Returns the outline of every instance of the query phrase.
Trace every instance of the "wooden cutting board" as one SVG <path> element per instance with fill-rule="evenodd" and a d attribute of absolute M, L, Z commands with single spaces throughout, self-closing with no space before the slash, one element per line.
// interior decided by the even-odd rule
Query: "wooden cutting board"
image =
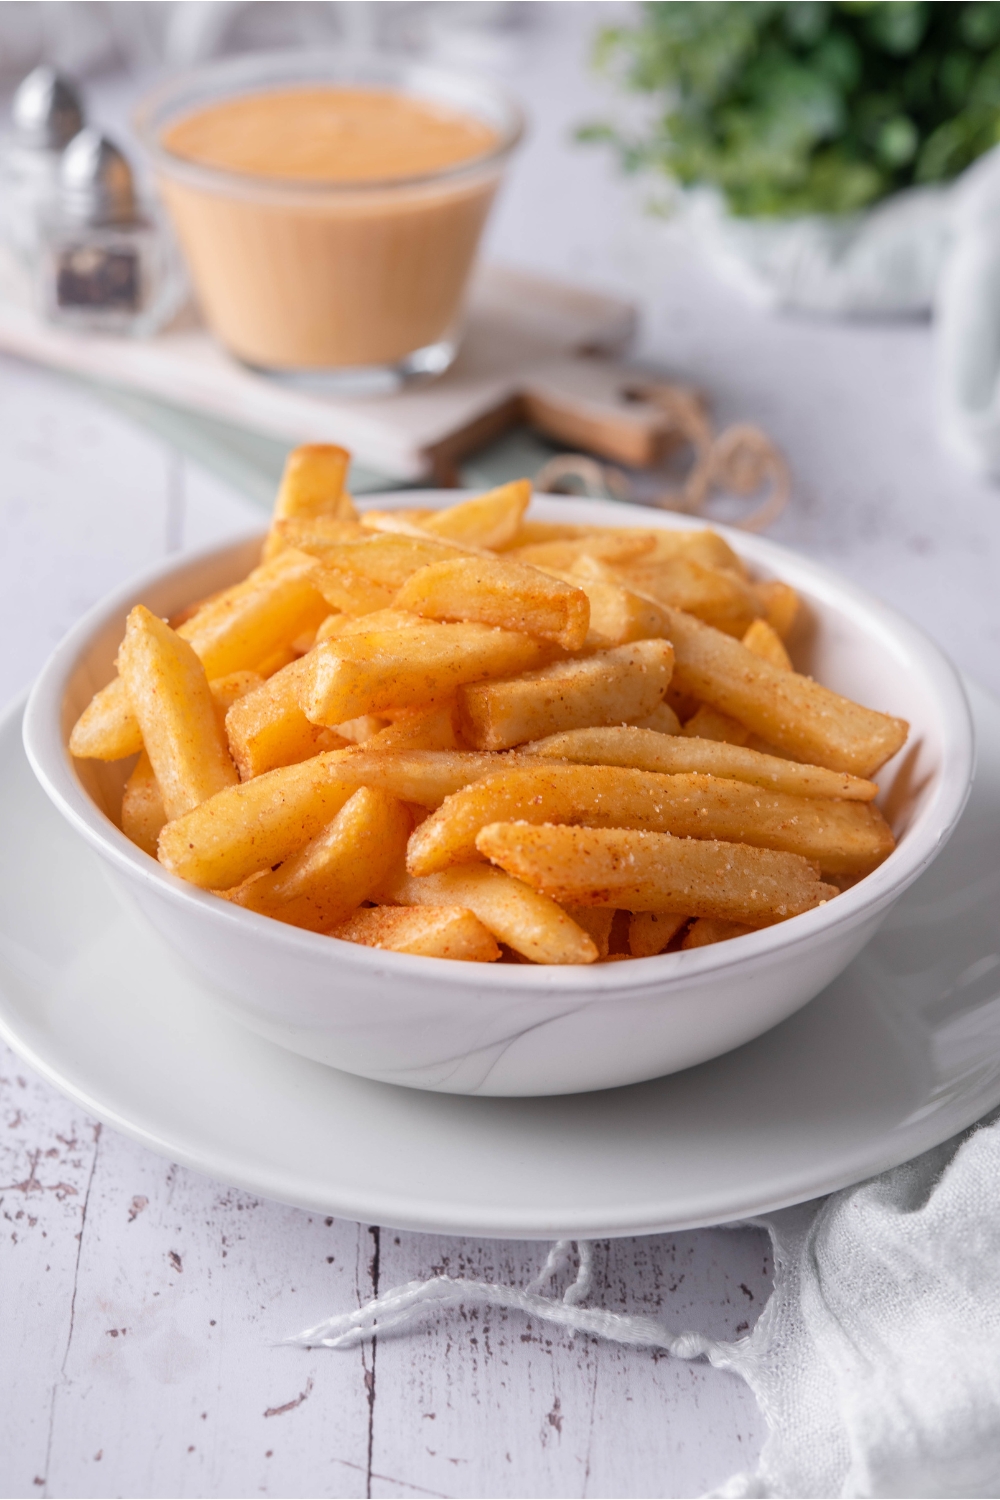
<path fill-rule="evenodd" d="M 620 362 L 635 332 L 637 312 L 631 303 L 504 267 L 483 267 L 471 290 L 466 336 L 455 364 L 441 379 L 388 395 L 348 399 L 326 395 L 253 372 L 227 356 L 192 315 L 158 336 L 143 341 L 73 333 L 51 327 L 13 299 L 0 301 L 0 350 L 123 387 L 293 443 L 332 440 L 350 449 L 359 462 L 401 480 L 452 483 L 461 457 L 524 419 L 568 447 L 587 447 L 611 459 L 641 467 L 656 462 L 670 441 L 664 413 L 642 398 L 641 381 Z"/>

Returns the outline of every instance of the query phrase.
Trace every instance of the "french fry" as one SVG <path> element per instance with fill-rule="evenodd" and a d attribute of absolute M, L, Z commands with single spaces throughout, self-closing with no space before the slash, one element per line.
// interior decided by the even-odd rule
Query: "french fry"
<path fill-rule="evenodd" d="M 909 729 L 905 721 L 864 707 L 797 673 L 785 670 L 754 654 L 737 641 L 678 610 L 670 610 L 670 637 L 676 652 L 675 685 L 739 720 L 763 739 L 794 758 L 867 778 L 902 747 Z"/>
<path fill-rule="evenodd" d="M 404 876 L 396 880 L 381 894 L 399 905 L 458 905 L 471 910 L 494 937 L 535 963 L 555 965 L 595 962 L 599 953 L 591 937 L 552 900 L 500 870 L 479 863 L 422 878 Z"/>
<path fill-rule="evenodd" d="M 182 817 L 166 824 L 158 840 L 159 861 L 172 873 L 206 890 L 223 891 L 236 887 L 254 873 L 272 868 L 302 848 L 323 829 L 358 788 L 358 782 L 338 776 L 338 759 L 356 752 L 348 751 L 325 752 L 301 763 L 276 769 L 221 792 Z"/>
<path fill-rule="evenodd" d="M 275 520 L 326 517 L 340 521 L 357 520 L 352 502 L 344 489 L 351 457 L 347 450 L 330 444 L 307 444 L 292 450 L 286 462 L 274 509 Z"/>
<path fill-rule="evenodd" d="M 765 618 L 782 640 L 787 638 L 796 620 L 800 606 L 798 596 L 794 588 L 781 580 L 770 580 L 765 582 L 757 582 L 754 586 L 755 592 L 762 606 Z"/>
<path fill-rule="evenodd" d="M 757 929 L 739 923 L 712 918 L 702 917 L 693 922 L 680 947 L 685 951 L 717 943 L 750 933 Z"/>
<path fill-rule="evenodd" d="M 738 746 L 745 746 L 751 738 L 750 730 L 737 720 L 706 704 L 702 704 L 691 718 L 687 720 L 680 731 L 683 736 L 726 743 Z"/>
<path fill-rule="evenodd" d="M 765 618 L 757 618 L 748 628 L 743 637 L 743 645 L 753 653 L 771 662 L 774 666 L 787 670 L 793 670 L 792 663 L 781 637 L 774 627 Z"/>
<path fill-rule="evenodd" d="M 607 959 L 609 953 L 611 932 L 616 910 L 609 908 L 585 907 L 571 907 L 566 909 L 568 916 L 589 935 L 597 948 L 599 960 Z"/>
<path fill-rule="evenodd" d="M 572 540 L 600 533 L 604 528 L 569 523 L 546 521 L 535 519 L 522 519 L 516 532 L 509 543 L 495 549 L 502 554 L 514 548 L 553 541 Z"/>
<path fill-rule="evenodd" d="M 462 557 L 436 562 L 413 573 L 397 592 L 392 607 L 431 619 L 446 621 L 473 621 L 552 641 L 569 651 L 581 649 L 588 637 L 591 605 L 584 590 L 524 564 L 496 558 Z"/>
<path fill-rule="evenodd" d="M 335 726 L 334 733 L 349 744 L 360 745 L 368 743 L 381 731 L 390 726 L 385 718 L 375 715 L 363 715 Z"/>
<path fill-rule="evenodd" d="M 308 720 L 300 707 L 299 694 L 307 670 L 306 657 L 284 667 L 255 689 L 235 702 L 225 715 L 225 729 L 230 753 L 243 782 L 277 768 L 304 761 L 322 752 L 346 747 L 351 741 L 332 729 L 317 725 Z"/>
<path fill-rule="evenodd" d="M 585 644 L 590 649 L 604 649 L 642 639 L 661 638 L 666 635 L 666 619 L 655 601 L 628 590 L 603 565 L 588 556 L 577 560 L 568 573 L 558 575 L 582 589 L 587 595 L 590 605 L 590 622 Z"/>
<path fill-rule="evenodd" d="M 254 570 L 244 581 L 222 592 L 177 631 L 189 642 L 212 679 L 244 668 L 257 669 L 274 651 L 287 646 L 307 628 L 317 628 L 330 609 L 314 584 L 316 561 L 305 554 L 289 550 Z"/>
<path fill-rule="evenodd" d="M 251 670 L 240 670 L 209 680 L 209 686 L 218 709 L 222 714 L 224 719 L 225 714 L 231 706 L 249 693 L 262 686 L 265 680 L 259 673 Z"/>
<path fill-rule="evenodd" d="M 338 775 L 345 781 L 352 781 L 354 785 L 377 786 L 407 802 L 431 809 L 439 807 L 445 798 L 478 780 L 495 774 L 503 768 L 520 763 L 518 757 L 485 752 L 384 748 L 374 740 L 340 757 Z"/>
<path fill-rule="evenodd" d="M 325 640 L 304 659 L 309 664 L 299 700 L 308 718 L 316 723 L 333 725 L 359 715 L 418 705 L 448 694 L 461 685 L 490 677 L 502 677 L 534 665 L 541 658 L 539 644 L 528 636 L 474 624 L 424 623 L 419 629 L 371 632 Z"/>
<path fill-rule="evenodd" d="M 551 757 L 584 764 L 629 767 L 668 774 L 699 773 L 743 782 L 769 790 L 807 798 L 832 798 L 868 802 L 878 794 L 877 784 L 847 774 L 788 760 L 725 743 L 665 734 L 628 726 L 573 730 L 522 747 L 521 754 Z"/>
<path fill-rule="evenodd" d="M 461 745 L 457 730 L 457 702 L 453 697 L 436 704 L 405 711 L 366 742 L 369 749 L 382 751 L 425 750 L 437 751 L 460 749 Z"/>
<path fill-rule="evenodd" d="M 491 549 L 501 547 L 510 542 L 516 533 L 531 497 L 531 482 L 523 479 L 503 485 L 477 497 L 433 513 L 421 523 L 423 529 L 430 534 L 465 545 Z"/>
<path fill-rule="evenodd" d="M 411 821 L 402 803 L 383 792 L 362 788 L 353 794 L 328 825 L 302 849 L 283 863 L 276 871 L 270 871 L 228 893 L 230 900 L 251 910 L 308 930 L 323 932 L 339 924 L 401 865 Z"/>
<path fill-rule="evenodd" d="M 389 609 L 393 605 L 394 594 L 393 590 L 373 581 L 362 574 L 333 568 L 317 563 L 314 575 L 316 586 L 329 606 L 350 615 L 366 615 L 377 611 Z"/>
<path fill-rule="evenodd" d="M 564 906 L 614 906 L 632 911 L 676 911 L 759 926 L 800 914 L 836 896 L 837 888 L 820 881 L 810 863 L 797 855 L 710 840 L 680 839 L 664 833 L 497 822 L 480 830 L 477 842 L 480 852 L 503 870 Z M 428 878 L 440 881 L 456 871 Z"/>
<path fill-rule="evenodd" d="M 344 613 L 332 614 L 321 626 L 317 632 L 315 644 L 319 644 L 321 640 L 332 640 L 344 635 L 367 634 L 375 630 L 399 630 L 423 627 L 426 623 L 420 616 L 393 609 L 384 609 L 365 615 L 355 615 Z"/>
<path fill-rule="evenodd" d="M 414 573 L 435 563 L 452 560 L 470 555 L 470 550 L 455 542 L 431 536 L 419 530 L 416 534 L 389 532 L 367 534 L 362 530 L 358 537 L 335 543 L 327 542 L 321 538 L 306 542 L 304 550 L 314 556 L 329 570 L 362 577 L 395 593 Z"/>
<path fill-rule="evenodd" d="M 119 655 L 120 674 L 141 732 L 168 818 L 176 819 L 238 780 L 229 752 L 203 666 L 189 644 L 141 604 L 131 611 Z"/>
<path fill-rule="evenodd" d="M 112 761 L 125 758 L 143 750 L 142 734 L 121 679 L 116 677 L 95 694 L 74 725 L 69 742 L 70 753 L 77 758 L 89 758 Z"/>
<path fill-rule="evenodd" d="M 656 543 L 656 532 L 631 528 L 613 529 L 609 528 L 599 532 L 591 532 L 576 539 L 567 539 L 538 543 L 507 550 L 503 555 L 538 567 L 558 571 L 570 571 L 579 560 L 584 557 L 612 564 L 630 562 L 652 551 Z"/>
<path fill-rule="evenodd" d="M 293 548 L 307 552 L 311 555 L 322 557 L 325 550 L 341 542 L 356 540 L 365 534 L 358 519 L 343 520 L 327 516 L 274 519 L 264 547 L 263 560 L 267 561 L 285 551 Z"/>
<path fill-rule="evenodd" d="M 629 950 L 632 957 L 654 956 L 663 952 L 689 920 L 687 916 L 669 912 L 646 911 L 630 913 L 628 933 Z"/>
<path fill-rule="evenodd" d="M 167 819 L 160 790 L 147 753 L 143 750 L 124 788 L 121 815 L 122 830 L 130 840 L 152 857 L 156 857 L 158 836 Z"/>
<path fill-rule="evenodd" d="M 333 937 L 375 948 L 430 957 L 477 962 L 494 962 L 500 955 L 500 949 L 494 937 L 470 910 L 457 906 L 383 906 L 358 910 L 350 919 L 330 931 Z"/>
<path fill-rule="evenodd" d="M 684 610 L 729 635 L 742 637 L 748 627 L 763 611 L 752 586 L 735 573 L 707 567 L 690 556 L 679 556 L 649 560 L 645 556 L 617 568 L 620 578 L 626 585 L 661 604 Z"/>
<path fill-rule="evenodd" d="M 563 662 L 495 682 L 464 687 L 459 694 L 461 732 L 468 743 L 482 749 L 502 749 L 556 732 L 592 724 L 619 723 L 649 715 L 662 699 L 672 672 L 673 648 L 667 641 L 643 640 L 585 657 Z"/>
<path fill-rule="evenodd" d="M 540 762 L 535 765 L 522 764 L 483 778 L 448 796 L 437 810 L 413 832 L 408 848 L 407 869 L 414 875 L 430 874 L 475 857 L 478 832 L 489 823 L 523 821 L 535 824 L 572 824 L 663 832 L 682 837 L 719 840 L 794 853 L 815 862 L 825 874 L 865 874 L 882 862 L 894 847 L 892 835 L 879 811 L 869 804 L 792 796 L 731 780 L 696 774 L 667 775 L 617 767 Z"/>
<path fill-rule="evenodd" d="M 635 727 L 651 730 L 662 734 L 679 735 L 681 731 L 680 720 L 672 707 L 665 701 L 654 709 L 652 713 L 644 718 L 631 720 Z"/>
<path fill-rule="evenodd" d="M 669 560 L 679 557 L 687 558 L 707 568 L 732 572 L 741 578 L 747 577 L 747 569 L 742 560 L 719 533 L 709 528 L 686 530 L 667 528 L 657 528 L 654 546 L 648 556 L 649 561 Z"/>

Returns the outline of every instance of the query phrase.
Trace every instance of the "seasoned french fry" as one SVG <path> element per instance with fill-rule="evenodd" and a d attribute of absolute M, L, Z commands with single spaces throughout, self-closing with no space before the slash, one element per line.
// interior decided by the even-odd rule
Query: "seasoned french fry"
<path fill-rule="evenodd" d="M 702 704 L 691 718 L 686 721 L 681 731 L 683 736 L 716 741 L 744 747 L 751 737 L 750 731 L 737 720 L 706 704 Z"/>
<path fill-rule="evenodd" d="M 273 770 L 251 780 L 226 789 L 163 828 L 158 841 L 159 861 L 171 872 L 207 890 L 224 891 L 234 888 L 254 873 L 272 868 L 306 845 L 332 819 L 358 787 L 358 782 L 340 777 L 338 761 L 356 751 L 325 752 L 306 761 Z"/>
<path fill-rule="evenodd" d="M 288 455 L 274 510 L 275 520 L 326 517 L 340 521 L 357 520 L 354 508 L 344 488 L 351 457 L 347 450 L 330 444 L 308 444 L 296 448 Z"/>
<path fill-rule="evenodd" d="M 744 579 L 747 573 L 744 562 L 720 534 L 709 528 L 690 530 L 660 528 L 656 530 L 654 547 L 649 555 L 649 561 L 670 559 L 684 557 L 700 564 L 704 567 L 732 572 Z"/>
<path fill-rule="evenodd" d="M 541 658 L 539 644 L 528 636 L 475 624 L 424 623 L 420 629 L 372 632 L 329 639 L 318 645 L 305 660 L 308 665 L 300 700 L 306 715 L 315 723 L 333 725 L 362 714 L 418 705 L 448 694 L 461 685 L 490 677 L 501 677 L 534 665 Z"/>
<path fill-rule="evenodd" d="M 121 814 L 122 830 L 130 840 L 152 857 L 156 857 L 158 835 L 167 820 L 162 797 L 148 754 L 143 750 L 125 786 Z"/>
<path fill-rule="evenodd" d="M 582 589 L 521 563 L 495 558 L 461 557 L 431 564 L 411 575 L 394 598 L 394 608 L 437 620 L 473 621 L 550 640 L 570 651 L 581 649 L 587 639 L 590 614 L 589 600 Z"/>
<path fill-rule="evenodd" d="M 619 564 L 632 561 L 652 551 L 656 543 L 656 532 L 627 528 L 618 530 L 609 528 L 600 532 L 592 532 L 578 538 L 538 543 L 507 550 L 503 555 L 538 567 L 559 571 L 570 571 L 579 560 L 585 557 L 611 564 Z"/>
<path fill-rule="evenodd" d="M 792 663 L 780 635 L 766 619 L 758 618 L 748 628 L 743 637 L 743 645 L 753 653 L 771 662 L 774 666 L 787 670 L 793 670 Z"/>
<path fill-rule="evenodd" d="M 251 670 L 240 670 L 209 680 L 209 686 L 218 709 L 222 714 L 224 719 L 225 714 L 232 705 L 247 694 L 262 686 L 265 680 L 259 673 Z"/>
<path fill-rule="evenodd" d="M 450 906 L 384 906 L 359 910 L 343 924 L 330 930 L 331 936 L 370 947 L 431 957 L 478 962 L 494 962 L 500 955 L 500 949 L 494 937 L 468 908 Z"/>
<path fill-rule="evenodd" d="M 765 581 L 754 584 L 755 592 L 761 603 L 767 621 L 782 639 L 787 638 L 795 622 L 799 609 L 799 598 L 794 588 L 780 580 Z"/>
<path fill-rule="evenodd" d="M 494 549 L 502 554 L 517 547 L 553 541 L 569 540 L 600 533 L 604 528 L 569 523 L 546 521 L 535 519 L 522 519 L 517 531 L 509 543 Z"/>
<path fill-rule="evenodd" d="M 344 635 L 366 634 L 376 630 L 399 630 L 424 627 L 426 623 L 420 616 L 393 609 L 384 609 L 365 615 L 354 615 L 343 613 L 331 615 L 318 630 L 315 644 L 319 644 L 321 640 L 332 640 Z"/>
<path fill-rule="evenodd" d="M 274 651 L 287 646 L 307 628 L 317 628 L 330 608 L 313 584 L 317 563 L 305 554 L 289 550 L 254 570 L 244 581 L 218 595 L 177 631 L 189 642 L 212 679 L 244 668 L 257 669 Z"/>
<path fill-rule="evenodd" d="M 594 724 L 619 723 L 649 715 L 662 699 L 672 672 L 673 649 L 669 642 L 645 639 L 579 659 L 566 661 L 499 681 L 462 688 L 459 694 L 462 734 L 468 743 L 482 749 L 501 749 L 562 730 Z"/>
<path fill-rule="evenodd" d="M 512 540 L 518 529 L 531 497 L 531 482 L 523 479 L 503 485 L 484 494 L 431 514 L 420 524 L 429 534 L 470 546 L 493 549 L 504 546 Z"/>
<path fill-rule="evenodd" d="M 611 908 L 583 907 L 571 907 L 566 909 L 568 916 L 590 936 L 598 952 L 598 958 L 602 960 L 608 958 L 612 926 L 616 911 Z"/>
<path fill-rule="evenodd" d="M 429 874 L 474 858 L 479 830 L 489 823 L 522 820 L 535 824 L 563 823 L 665 832 L 683 837 L 721 840 L 794 853 L 814 861 L 824 873 L 841 874 L 866 873 L 883 861 L 894 847 L 891 832 L 880 813 L 870 804 L 791 796 L 731 780 L 696 774 L 667 775 L 617 767 L 544 762 L 539 758 L 536 764 L 515 766 L 475 782 L 448 796 L 437 810 L 414 831 L 408 847 L 407 868 L 414 875 Z"/>
<path fill-rule="evenodd" d="M 438 808 L 446 797 L 484 777 L 494 775 L 503 768 L 521 763 L 516 756 L 461 751 L 381 748 L 373 741 L 340 758 L 338 774 L 355 785 L 377 786 L 407 802 L 430 808 Z"/>
<path fill-rule="evenodd" d="M 455 750 L 461 748 L 457 727 L 457 701 L 449 697 L 437 704 L 405 711 L 366 742 L 369 749 L 401 751 L 406 750 Z"/>
<path fill-rule="evenodd" d="M 354 793 L 326 827 L 302 849 L 274 871 L 270 871 L 228 893 L 230 900 L 251 910 L 312 931 L 323 932 L 339 924 L 401 865 L 411 821 L 402 803 L 381 791 L 363 788 Z"/>
<path fill-rule="evenodd" d="M 389 727 L 389 720 L 376 715 L 364 715 L 352 720 L 343 722 L 335 727 L 335 734 L 350 744 L 361 745 L 368 743 L 382 730 Z"/>
<path fill-rule="evenodd" d="M 203 665 L 187 642 L 141 604 L 131 611 L 119 655 L 120 674 L 139 725 L 168 818 L 178 818 L 239 779 L 231 760 Z"/>
<path fill-rule="evenodd" d="M 323 751 L 345 748 L 351 741 L 333 729 L 317 725 L 308 720 L 300 707 L 299 695 L 307 670 L 306 659 L 302 658 L 282 668 L 259 687 L 236 701 L 226 713 L 225 728 L 229 749 L 242 781 L 247 781 L 277 767 L 288 766 L 308 759 Z"/>
<path fill-rule="evenodd" d="M 737 641 L 679 610 L 670 610 L 670 637 L 676 652 L 675 685 L 739 720 L 762 738 L 794 758 L 867 778 L 902 747 L 908 732 L 907 722 L 859 705 L 804 676 L 777 667 L 753 653 Z"/>
<path fill-rule="evenodd" d="M 680 721 L 675 710 L 665 701 L 654 709 L 650 715 L 640 719 L 634 719 L 630 722 L 636 727 L 651 730 L 662 734 L 679 735 L 681 731 Z"/>
<path fill-rule="evenodd" d="M 143 750 L 142 734 L 121 679 L 117 677 L 96 693 L 74 725 L 69 742 L 70 753 L 77 758 L 89 758 L 110 761 L 124 758 Z"/>
<path fill-rule="evenodd" d="M 689 920 L 688 916 L 660 911 L 631 912 L 628 933 L 629 951 L 633 957 L 654 956 L 663 952 L 681 929 Z"/>
<path fill-rule="evenodd" d="M 274 521 L 264 546 L 263 560 L 267 561 L 284 551 L 293 548 L 307 552 L 311 555 L 322 557 L 325 550 L 339 543 L 359 539 L 366 534 L 357 519 L 343 520 L 327 516 L 280 518 Z"/>
<path fill-rule="evenodd" d="M 717 943 L 750 933 L 756 928 L 734 922 L 702 917 L 698 919 L 692 924 L 681 945 L 682 950 L 688 950 Z"/>
<path fill-rule="evenodd" d="M 575 584 L 585 592 L 590 604 L 590 622 L 585 645 L 591 649 L 604 649 L 642 639 L 661 638 L 666 635 L 666 619 L 656 601 L 630 591 L 612 576 L 602 576 L 611 571 L 592 558 L 579 558 L 568 573 L 558 575 Z"/>
<path fill-rule="evenodd" d="M 706 567 L 690 556 L 679 556 L 649 560 L 645 556 L 618 567 L 621 582 L 661 604 L 684 610 L 729 635 L 742 637 L 751 622 L 763 612 L 752 586 L 735 573 Z"/>
<path fill-rule="evenodd" d="M 598 957 L 598 950 L 590 936 L 553 901 L 500 870 L 481 864 L 456 868 L 425 878 L 404 876 L 392 883 L 382 894 L 399 905 L 457 905 L 470 909 L 493 936 L 536 964 L 593 963 Z"/>
<path fill-rule="evenodd" d="M 748 783 L 769 790 L 807 798 L 832 798 L 868 802 L 878 794 L 877 784 L 847 774 L 788 760 L 721 742 L 695 739 L 627 726 L 574 730 L 523 746 L 520 754 L 545 756 L 584 764 L 629 767 L 668 774 L 699 773 Z"/>
<path fill-rule="evenodd" d="M 809 862 L 796 855 L 717 841 L 676 838 L 665 833 L 497 822 L 482 829 L 476 842 L 481 853 L 501 868 L 562 905 L 623 907 L 631 911 L 679 911 L 757 926 L 798 915 L 836 896 L 837 888 L 820 881 Z M 427 878 L 440 881 L 455 871 Z"/>
<path fill-rule="evenodd" d="M 420 530 L 417 534 L 389 532 L 366 533 L 362 530 L 359 536 L 337 543 L 327 542 L 320 538 L 307 542 L 303 550 L 313 555 L 329 570 L 362 577 L 395 593 L 414 573 L 435 563 L 477 554 L 455 542 L 431 536 Z"/>
<path fill-rule="evenodd" d="M 333 568 L 317 562 L 314 574 L 315 584 L 330 607 L 350 615 L 364 615 L 391 608 L 395 591 L 381 584 L 374 582 L 363 574 Z"/>

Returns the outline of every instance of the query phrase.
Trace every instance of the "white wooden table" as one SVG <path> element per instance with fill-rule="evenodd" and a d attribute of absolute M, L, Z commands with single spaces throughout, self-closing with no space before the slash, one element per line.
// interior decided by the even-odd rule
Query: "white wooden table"
<path fill-rule="evenodd" d="M 539 1268 L 544 1246 L 418 1236 L 325 1219 L 261 1201 L 176 1167 L 91 1120 L 3 1052 L 0 1070 L 0 1495 L 692 1496 L 752 1463 L 765 1429 L 750 1395 L 733 1376 L 652 1354 L 568 1338 L 512 1314 L 455 1312 L 404 1338 L 345 1353 L 276 1348 L 276 1340 L 391 1285 L 435 1271 L 524 1282 Z M 541 7 L 513 71 L 535 117 L 535 132 L 491 230 L 491 250 L 504 258 L 641 296 L 647 310 L 644 350 L 713 392 L 721 415 L 758 419 L 785 445 L 797 479 L 795 500 L 773 535 L 836 566 L 916 619 L 983 683 L 1000 691 L 1000 492 L 958 467 L 935 433 L 930 333 L 924 326 L 861 327 L 772 319 L 718 285 L 676 236 L 637 217 L 633 192 L 614 182 L 602 157 L 567 147 L 566 128 L 596 106 L 580 57 L 599 6 Z M 134 570 L 171 551 L 225 537 L 254 514 L 251 506 L 74 385 L 8 360 L 0 365 L 0 695 L 5 702 L 28 684 L 50 648 L 82 610 Z M 731 1337 L 758 1315 L 770 1285 L 766 1237 L 748 1229 L 710 1230 L 599 1245 L 595 1303 L 656 1313 L 670 1325 Z"/>

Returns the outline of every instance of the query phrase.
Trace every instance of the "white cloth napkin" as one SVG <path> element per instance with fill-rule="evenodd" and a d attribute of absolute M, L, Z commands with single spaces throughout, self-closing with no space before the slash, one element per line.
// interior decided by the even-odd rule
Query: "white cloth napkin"
<path fill-rule="evenodd" d="M 341 1348 L 407 1325 L 441 1305 L 491 1303 L 624 1343 L 665 1348 L 676 1358 L 702 1357 L 743 1377 L 752 1388 L 770 1429 L 756 1470 L 734 1476 L 712 1494 L 749 1497 L 997 1496 L 1000 1490 L 1000 1125 L 997 1117 L 875 1180 L 758 1220 L 772 1235 L 776 1289 L 754 1328 L 745 1338 L 726 1344 L 693 1333 L 674 1335 L 654 1318 L 628 1317 L 580 1305 L 591 1285 L 592 1246 L 579 1243 L 579 1275 L 558 1302 L 539 1290 L 572 1259 L 571 1241 L 558 1241 L 536 1281 L 524 1289 L 439 1277 L 397 1288 L 354 1312 L 334 1317 L 288 1342 Z"/>

